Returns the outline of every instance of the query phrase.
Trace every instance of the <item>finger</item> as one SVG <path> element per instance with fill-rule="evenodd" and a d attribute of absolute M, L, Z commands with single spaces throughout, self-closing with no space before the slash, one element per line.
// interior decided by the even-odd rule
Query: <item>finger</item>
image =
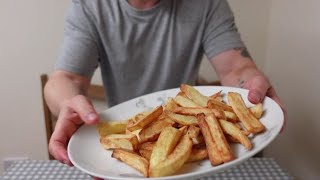
<path fill-rule="evenodd" d="M 69 165 L 72 166 L 72 164 L 70 160 L 69 159 L 66 148 L 68 142 L 73 133 L 77 130 L 79 126 L 83 123 L 77 114 L 73 112 L 71 108 L 67 107 L 65 107 L 65 108 L 61 110 L 58 120 L 55 127 L 55 130 L 52 135 L 50 139 L 49 146 L 49 151 L 55 158 L 56 159 L 61 162 Z"/>
<path fill-rule="evenodd" d="M 104 180 L 102 179 L 97 177 L 91 176 L 93 179 L 94 180 Z"/>
<path fill-rule="evenodd" d="M 79 114 L 80 117 L 85 123 L 90 124 L 95 124 L 99 121 L 99 117 L 92 104 L 85 96 L 79 95 L 72 99 L 71 105 L 75 112 Z"/>
<path fill-rule="evenodd" d="M 259 77 L 256 77 L 251 80 L 249 80 L 246 84 L 245 82 L 244 88 L 248 89 L 249 90 L 248 99 L 251 103 L 255 104 L 260 103 L 262 102 L 266 94 L 268 89 L 270 88 L 270 84 L 266 78 L 262 76 L 257 76 Z"/>
<path fill-rule="evenodd" d="M 69 166 L 73 166 L 73 165 L 68 156 L 66 148 L 64 143 L 57 141 L 59 140 L 54 140 L 51 145 L 51 149 L 50 152 L 56 159 L 56 160 L 60 161 L 60 162 L 68 165 Z"/>

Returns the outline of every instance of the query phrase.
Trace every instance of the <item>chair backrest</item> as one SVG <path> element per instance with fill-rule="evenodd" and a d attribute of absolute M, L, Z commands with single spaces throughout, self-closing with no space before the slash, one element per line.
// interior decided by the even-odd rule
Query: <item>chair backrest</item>
<path fill-rule="evenodd" d="M 50 138 L 54 130 L 55 124 L 57 119 L 51 112 L 45 100 L 44 95 L 44 87 L 48 80 L 48 75 L 46 74 L 42 74 L 40 77 L 41 81 L 41 85 L 42 101 L 44 113 L 45 126 L 46 132 L 47 143 L 49 143 Z M 91 84 L 88 90 L 88 97 L 92 99 L 93 100 L 104 101 L 105 103 L 106 99 L 105 93 L 104 91 L 104 87 L 101 85 L 99 85 Z M 50 160 L 53 160 L 54 158 L 48 151 L 48 155 Z"/>

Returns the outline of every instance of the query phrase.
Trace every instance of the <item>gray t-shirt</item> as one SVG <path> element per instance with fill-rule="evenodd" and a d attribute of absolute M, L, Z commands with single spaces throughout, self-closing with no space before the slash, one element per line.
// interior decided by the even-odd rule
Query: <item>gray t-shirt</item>
<path fill-rule="evenodd" d="M 105 87 L 109 105 L 112 106 L 135 97 L 160 90 L 178 87 L 182 83 L 194 84 L 197 76 L 203 53 L 210 59 L 222 52 L 233 48 L 244 47 L 234 22 L 233 14 L 226 0 L 161 0 L 155 7 L 145 10 L 140 10 L 133 7 L 125 0 L 73 0 L 66 19 L 65 36 L 59 59 L 56 65 L 56 69 L 72 72 L 89 77 L 91 77 L 97 67 L 100 65 L 103 82 Z"/>

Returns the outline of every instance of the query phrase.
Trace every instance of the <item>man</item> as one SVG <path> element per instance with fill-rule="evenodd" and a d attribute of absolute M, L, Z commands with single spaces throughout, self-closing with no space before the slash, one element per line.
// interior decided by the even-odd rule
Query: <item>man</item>
<path fill-rule="evenodd" d="M 56 159 L 66 164 L 71 165 L 66 149 L 68 141 L 72 135 L 83 123 L 95 124 L 100 120 L 91 103 L 86 96 L 91 77 L 98 65 L 101 69 L 109 105 L 111 106 L 141 95 L 165 89 L 177 87 L 182 83 L 194 84 L 197 76 L 202 54 L 206 54 L 214 68 L 222 84 L 226 86 L 235 86 L 249 89 L 249 100 L 253 103 L 260 103 L 266 95 L 272 98 L 281 105 L 279 98 L 264 74 L 258 70 L 241 40 L 234 23 L 234 18 L 226 0 L 77 0 L 73 0 L 67 17 L 65 38 L 60 56 L 55 69 L 50 78 L 45 88 L 45 96 L 50 109 L 58 118 L 55 130 L 49 144 L 49 150 Z"/>

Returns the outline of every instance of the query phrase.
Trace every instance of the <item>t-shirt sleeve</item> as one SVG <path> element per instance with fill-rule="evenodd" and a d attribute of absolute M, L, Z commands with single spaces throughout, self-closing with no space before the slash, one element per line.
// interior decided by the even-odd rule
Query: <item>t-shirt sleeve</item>
<path fill-rule="evenodd" d="M 204 32 L 203 41 L 202 39 L 204 51 L 209 60 L 211 59 L 220 53 L 235 48 L 240 48 L 245 46 L 241 39 L 240 35 L 235 24 L 233 13 L 230 8 L 229 3 L 225 0 L 209 0 L 209 8 L 207 12 L 206 22 L 206 26 Z"/>
<path fill-rule="evenodd" d="M 94 37 L 92 21 L 90 21 L 88 12 L 86 12 L 85 8 L 82 3 L 78 0 L 73 0 L 69 9 L 66 17 L 64 39 L 62 45 L 55 67 L 56 70 L 63 70 L 71 72 L 85 76 L 90 78 L 93 74 L 98 65 L 99 55 L 98 47 L 96 41 Z"/>

